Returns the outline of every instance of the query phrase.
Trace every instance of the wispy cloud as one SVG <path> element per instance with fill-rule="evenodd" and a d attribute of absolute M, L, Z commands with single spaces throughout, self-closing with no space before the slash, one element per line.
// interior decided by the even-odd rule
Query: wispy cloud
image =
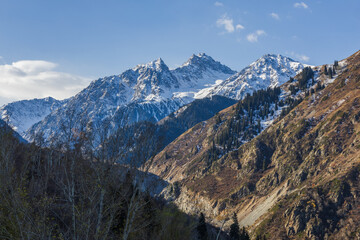
<path fill-rule="evenodd" d="M 286 52 L 286 54 L 288 54 L 293 57 L 297 60 L 301 61 L 302 62 L 308 62 L 310 61 L 310 57 L 303 54 L 299 54 L 292 51 L 293 52 Z"/>
<path fill-rule="evenodd" d="M 294 3 L 294 7 L 297 8 L 302 8 L 307 9 L 308 7 L 308 5 L 303 2 L 296 2 L 298 3 Z"/>
<path fill-rule="evenodd" d="M 240 24 L 237 24 L 236 27 L 237 30 L 241 30 L 244 29 L 244 26 Z"/>
<path fill-rule="evenodd" d="M 67 73 L 55 71 L 57 64 L 51 62 L 38 60 L 25 60 L 23 61 L 18 61 L 11 64 L 6 64 L 0 65 L 0 105 L 4 104 L 8 102 L 23 99 L 40 98 L 50 96 L 60 99 L 66 98 L 71 96 L 78 92 L 90 82 L 90 79 L 83 77 Z"/>
<path fill-rule="evenodd" d="M 216 7 L 222 7 L 225 5 L 221 2 L 216 1 L 214 4 Z"/>
<path fill-rule="evenodd" d="M 239 24 L 234 25 L 234 22 L 232 18 L 230 18 L 225 14 L 224 16 L 218 19 L 216 23 L 218 27 L 223 27 L 227 33 L 232 33 L 236 30 L 241 30 L 245 28 L 243 25 Z"/>
<path fill-rule="evenodd" d="M 269 14 L 271 15 L 270 16 L 275 19 L 278 20 L 280 20 L 280 18 L 278 14 L 273 12 Z"/>
<path fill-rule="evenodd" d="M 258 37 L 265 35 L 266 35 L 266 32 L 263 30 L 258 30 L 255 32 L 247 35 L 247 40 L 250 42 L 258 42 Z"/>
<path fill-rule="evenodd" d="M 308 62 L 310 59 L 311 58 L 305 55 L 298 55 L 298 57 L 297 58 L 301 61 Z"/>
<path fill-rule="evenodd" d="M 227 32 L 230 33 L 234 32 L 235 28 L 233 23 L 233 19 L 228 18 L 225 14 L 222 18 L 218 19 L 216 23 L 218 27 L 224 27 Z"/>

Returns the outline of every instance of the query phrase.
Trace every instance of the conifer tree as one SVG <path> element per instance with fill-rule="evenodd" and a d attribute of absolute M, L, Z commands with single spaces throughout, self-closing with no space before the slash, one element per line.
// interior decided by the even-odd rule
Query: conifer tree
<path fill-rule="evenodd" d="M 238 239 L 243 240 L 250 240 L 250 236 L 249 236 L 248 232 L 247 232 L 245 227 L 243 227 L 240 234 L 240 238 Z"/>
<path fill-rule="evenodd" d="M 324 74 L 327 75 L 328 75 L 328 73 L 327 66 L 325 64 L 324 70 Z"/>
<path fill-rule="evenodd" d="M 203 213 L 200 213 L 200 215 L 197 227 L 198 239 L 201 240 L 207 240 L 208 238 L 207 229 L 205 219 L 205 217 Z"/>
<path fill-rule="evenodd" d="M 261 123 L 259 118 L 257 121 L 258 134 L 259 133 L 261 132 Z"/>
<path fill-rule="evenodd" d="M 333 75 L 336 75 L 335 66 L 333 68 Z"/>
<path fill-rule="evenodd" d="M 238 222 L 236 213 L 234 213 L 232 218 L 233 222 L 231 226 L 230 227 L 230 234 L 229 232 L 230 238 L 232 240 L 239 240 L 240 238 L 240 230 Z"/>
<path fill-rule="evenodd" d="M 328 73 L 329 77 L 332 78 L 333 77 L 333 73 L 331 68 L 329 68 Z"/>

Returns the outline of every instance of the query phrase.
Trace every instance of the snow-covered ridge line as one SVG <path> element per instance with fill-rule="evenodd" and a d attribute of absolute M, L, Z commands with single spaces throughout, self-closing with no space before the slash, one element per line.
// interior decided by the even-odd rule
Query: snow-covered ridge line
<path fill-rule="evenodd" d="M 51 97 L 46 97 L 48 98 L 17 101 L 10 103 L 5 105 L 0 108 L 0 118 L 6 122 L 11 127 L 21 135 L 24 136 L 26 130 L 30 128 L 34 124 L 42 120 L 53 111 L 55 110 L 63 104 L 64 104 L 69 100 L 57 100 Z"/>
<path fill-rule="evenodd" d="M 290 76 L 295 76 L 305 65 L 280 55 L 265 55 L 238 73 L 203 53 L 190 57 L 183 65 L 171 71 L 161 58 L 146 64 L 141 64 L 120 74 L 106 77 L 91 82 L 89 86 L 70 99 L 65 103 L 51 109 L 51 113 L 47 115 L 37 115 L 37 118 L 28 118 L 22 115 L 23 121 L 14 122 L 13 127 L 17 130 L 21 129 L 21 134 L 31 141 L 36 134 L 42 134 L 48 142 L 52 142 L 61 139 L 60 126 L 65 126 L 71 122 L 75 128 L 85 127 L 87 130 L 102 126 L 109 126 L 108 135 L 120 127 L 136 122 L 145 120 L 155 122 L 160 120 L 181 107 L 197 99 L 216 95 L 220 95 L 239 100 L 247 94 L 259 89 L 281 85 L 288 80 Z"/>

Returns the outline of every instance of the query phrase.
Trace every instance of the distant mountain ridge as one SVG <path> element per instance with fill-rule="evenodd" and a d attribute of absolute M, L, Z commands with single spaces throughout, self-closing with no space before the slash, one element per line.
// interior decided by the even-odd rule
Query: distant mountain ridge
<path fill-rule="evenodd" d="M 103 78 L 94 81 L 86 88 L 72 98 L 65 104 L 49 115 L 42 121 L 34 125 L 25 135 L 27 139 L 31 140 L 33 135 L 39 133 L 44 133 L 44 139 L 51 141 L 59 140 L 60 127 L 73 123 L 72 128 L 83 128 L 90 129 L 107 126 L 109 130 L 110 135 L 120 127 L 142 121 L 150 121 L 155 122 L 165 117 L 176 110 L 180 107 L 194 100 L 194 96 L 196 92 L 219 79 L 225 79 L 236 72 L 204 54 L 193 55 L 183 66 L 173 70 L 169 69 L 161 58 L 147 64 L 140 65 L 128 70 L 121 74 Z"/>
<path fill-rule="evenodd" d="M 50 113 L 55 110 L 63 104 L 67 102 L 67 100 L 57 100 L 51 97 L 41 99 L 23 100 L 10 103 L 1 107 L 0 110 L 0 118 L 6 122 L 16 131 L 23 136 L 27 130 L 34 124 L 44 119 Z"/>
<path fill-rule="evenodd" d="M 60 128 L 71 124 L 73 128 L 93 129 L 102 126 L 109 126 L 109 135 L 120 127 L 142 121 L 156 122 L 176 111 L 182 106 L 191 102 L 195 99 L 200 99 L 217 95 L 222 95 L 237 100 L 242 99 L 245 95 L 259 89 L 277 86 L 281 84 L 301 70 L 305 65 L 280 55 L 265 55 L 240 72 L 235 71 L 203 53 L 191 56 L 181 67 L 170 70 L 161 58 L 146 64 L 141 64 L 118 75 L 109 76 L 93 81 L 90 85 L 75 96 L 51 109 L 51 113 L 47 115 L 42 115 L 31 121 L 14 121 L 13 128 L 19 129 L 22 136 L 31 141 L 36 134 L 42 133 L 45 140 L 51 142 L 59 138 Z M 19 106 L 19 112 L 23 111 Z"/>
<path fill-rule="evenodd" d="M 256 90 L 276 87 L 281 85 L 288 81 L 289 77 L 293 77 L 303 69 L 305 65 L 293 60 L 293 59 L 277 54 L 266 54 L 259 59 L 221 83 L 207 90 L 207 96 L 212 95 L 220 95 L 239 100 L 243 98 L 247 93 L 251 93 Z"/>

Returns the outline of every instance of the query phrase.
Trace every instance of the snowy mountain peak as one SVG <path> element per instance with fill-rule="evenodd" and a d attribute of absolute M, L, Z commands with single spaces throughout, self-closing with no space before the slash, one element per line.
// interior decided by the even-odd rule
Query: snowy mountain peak
<path fill-rule="evenodd" d="M 200 53 L 198 54 L 193 54 L 185 64 L 194 64 L 200 61 L 208 61 L 215 62 L 215 60 L 211 57 L 207 55 L 204 53 Z"/>
<path fill-rule="evenodd" d="M 13 102 L 5 105 L 0 108 L 0 118 L 6 122 L 16 131 L 20 134 L 24 136 L 25 131 L 34 124 L 44 119 L 50 113 L 58 108 L 63 104 L 64 104 L 69 100 L 64 100 L 60 101 L 55 99 L 51 97 L 46 97 L 48 98 L 39 99 L 25 100 Z"/>
<path fill-rule="evenodd" d="M 300 63 L 288 57 L 280 55 L 281 54 L 266 54 L 251 64 L 249 65 L 255 68 L 257 67 L 261 67 L 263 65 L 271 66 L 276 68 L 281 67 L 289 67 L 290 64 L 296 64 Z"/>
<path fill-rule="evenodd" d="M 157 71 L 161 71 L 163 70 L 168 71 L 169 69 L 168 67 L 161 58 L 159 58 L 157 59 L 145 64 L 142 64 L 138 65 L 134 68 L 132 70 L 136 71 L 140 69 L 151 69 Z"/>
<path fill-rule="evenodd" d="M 277 54 L 266 54 L 236 74 L 235 74 L 222 83 L 207 90 L 207 96 L 220 95 L 236 99 L 241 99 L 248 93 L 252 93 L 254 90 L 263 89 L 270 87 L 280 86 L 298 73 L 307 65 L 302 64 L 287 57 Z"/>
<path fill-rule="evenodd" d="M 44 119 L 30 128 L 26 134 L 27 139 L 32 139 L 34 133 L 46 133 L 44 137 L 49 141 L 59 141 L 60 126 L 66 126 L 70 118 L 75 118 L 75 125 L 80 128 L 82 123 L 88 123 L 87 127 L 109 125 L 109 134 L 113 132 L 119 127 L 146 120 L 155 122 L 175 111 L 183 105 L 191 102 L 195 99 L 220 95 L 235 99 L 240 99 L 245 95 L 259 89 L 265 89 L 269 87 L 279 86 L 293 76 L 305 66 L 281 55 L 268 54 L 259 59 L 238 73 L 203 53 L 192 55 L 185 64 L 171 71 L 161 58 L 145 64 L 139 65 L 118 75 L 101 78 L 93 82 L 86 88 Z"/>
<path fill-rule="evenodd" d="M 42 99 L 46 102 L 53 102 L 57 101 L 57 100 L 50 96 L 47 97 Z"/>
<path fill-rule="evenodd" d="M 220 71 L 227 74 L 234 74 L 235 72 L 228 67 L 215 60 L 211 57 L 207 55 L 204 53 L 200 53 L 196 55 L 194 54 L 180 67 L 177 69 L 186 68 L 196 68 L 201 70 L 210 69 L 217 71 Z"/>

